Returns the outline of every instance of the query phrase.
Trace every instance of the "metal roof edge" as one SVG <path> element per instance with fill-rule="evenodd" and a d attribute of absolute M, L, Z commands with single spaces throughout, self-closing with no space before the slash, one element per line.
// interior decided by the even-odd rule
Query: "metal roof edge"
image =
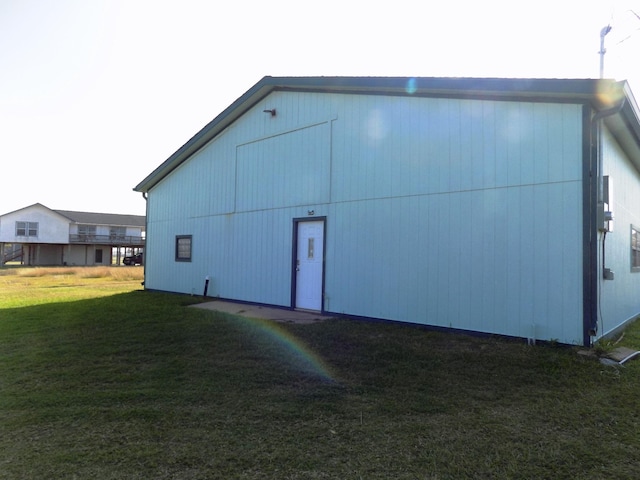
<path fill-rule="evenodd" d="M 622 112 L 625 118 L 625 122 L 632 133 L 639 147 L 640 147 L 640 109 L 631 90 L 630 86 L 627 81 L 620 82 L 622 91 L 624 92 L 625 104 L 623 107 Z"/>
<path fill-rule="evenodd" d="M 199 131 L 173 154 L 136 186 L 133 191 L 146 192 L 180 164 L 237 119 L 248 109 L 271 91 L 274 77 L 265 76 L 221 113 Z"/>
<path fill-rule="evenodd" d="M 74 223 L 81 224 L 120 226 L 143 227 L 145 223 L 145 216 L 143 215 L 122 214 L 112 213 L 90 212 L 80 211 L 58 210 L 51 210 L 54 212 L 66 218 Z"/>

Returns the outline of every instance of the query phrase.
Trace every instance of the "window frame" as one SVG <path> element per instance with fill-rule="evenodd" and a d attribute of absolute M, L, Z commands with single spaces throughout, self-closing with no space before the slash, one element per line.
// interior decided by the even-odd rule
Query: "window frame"
<path fill-rule="evenodd" d="M 39 231 L 39 222 L 19 221 L 15 221 L 15 229 L 16 237 L 33 237 L 37 238 Z"/>
<path fill-rule="evenodd" d="M 83 224 L 79 224 L 78 227 L 78 233 L 79 235 L 90 236 L 90 235 L 95 236 L 97 231 L 96 225 Z"/>
<path fill-rule="evenodd" d="M 78 236 L 85 241 L 91 239 L 96 239 L 97 229 L 96 225 L 82 224 L 78 224 Z"/>
<path fill-rule="evenodd" d="M 630 226 L 630 269 L 632 273 L 640 272 L 640 228 L 633 225 Z"/>
<path fill-rule="evenodd" d="M 191 262 L 192 260 L 193 248 L 193 244 L 192 235 L 176 235 L 175 240 L 175 262 Z M 180 247 L 183 240 L 188 240 L 188 257 L 181 254 L 181 250 Z"/>
<path fill-rule="evenodd" d="M 109 232 L 109 236 L 111 240 L 114 240 L 123 241 L 126 239 L 127 229 L 125 226 L 110 226 Z"/>

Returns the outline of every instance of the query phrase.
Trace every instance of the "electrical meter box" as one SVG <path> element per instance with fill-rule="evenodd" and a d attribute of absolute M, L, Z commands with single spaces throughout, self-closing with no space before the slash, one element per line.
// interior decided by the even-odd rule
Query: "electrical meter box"
<path fill-rule="evenodd" d="M 602 193 L 602 202 L 598 204 L 598 212 L 597 210 L 598 218 L 598 229 L 603 232 L 613 232 L 613 226 L 614 217 L 613 212 L 613 191 L 611 177 L 609 176 L 603 176 Z"/>

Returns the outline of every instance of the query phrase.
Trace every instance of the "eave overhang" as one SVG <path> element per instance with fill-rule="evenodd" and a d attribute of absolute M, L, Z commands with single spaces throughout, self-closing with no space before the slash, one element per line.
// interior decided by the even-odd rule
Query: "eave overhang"
<path fill-rule="evenodd" d="M 622 107 L 618 113 L 604 118 L 603 121 L 607 128 L 615 138 L 638 170 L 640 172 L 640 111 L 627 82 L 619 82 L 621 93 L 618 103 L 623 102 Z"/>

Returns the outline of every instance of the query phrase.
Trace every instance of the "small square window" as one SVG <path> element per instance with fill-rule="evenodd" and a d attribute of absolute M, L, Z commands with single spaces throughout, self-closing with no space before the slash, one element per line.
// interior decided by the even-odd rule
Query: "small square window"
<path fill-rule="evenodd" d="M 192 235 L 181 235 L 176 237 L 175 260 L 177 261 L 190 262 L 192 255 Z"/>

